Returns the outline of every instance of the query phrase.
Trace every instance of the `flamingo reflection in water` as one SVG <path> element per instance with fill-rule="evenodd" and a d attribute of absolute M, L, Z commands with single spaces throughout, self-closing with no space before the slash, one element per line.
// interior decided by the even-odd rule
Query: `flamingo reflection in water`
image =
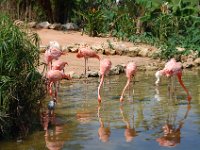
<path fill-rule="evenodd" d="M 126 141 L 127 142 L 131 142 L 136 135 L 137 137 L 137 133 L 134 127 L 131 127 L 131 125 L 128 119 L 127 120 L 124 116 L 123 106 L 121 104 L 120 108 L 120 112 L 122 116 L 123 121 L 126 125 L 126 130 L 125 128 L 124 134 Z"/>
<path fill-rule="evenodd" d="M 51 130 L 47 130 L 45 136 L 46 147 L 50 150 L 59 150 L 63 148 L 64 144 L 64 139 L 63 141 L 60 137 L 59 139 L 61 133 L 63 133 L 63 129 L 62 125 L 55 125 L 55 128 Z"/>
<path fill-rule="evenodd" d="M 187 110 L 183 119 L 179 121 L 179 123 L 178 127 L 176 127 L 168 122 L 162 127 L 163 132 L 163 136 L 160 137 L 155 140 L 159 143 L 160 146 L 169 147 L 174 147 L 178 144 L 180 144 L 181 140 L 181 128 L 182 128 L 184 124 L 184 120 L 186 119 L 191 108 L 191 106 L 189 105 L 187 105 Z"/>
<path fill-rule="evenodd" d="M 108 142 L 111 134 L 111 132 L 109 124 L 108 125 L 106 128 L 105 125 L 101 116 L 100 113 L 101 106 L 99 104 L 98 106 L 98 115 L 97 113 L 99 120 L 100 126 L 98 130 L 99 139 L 103 142 Z"/>
<path fill-rule="evenodd" d="M 63 133 L 63 124 L 58 122 L 58 120 L 56 118 L 55 114 L 51 114 L 51 116 L 48 112 L 47 114 L 48 111 L 44 112 L 42 112 L 41 115 L 41 123 L 44 129 L 45 133 L 44 138 L 45 138 L 46 146 L 49 150 L 58 150 L 62 149 L 62 148 L 64 145 L 64 140 L 62 139 L 60 134 Z M 49 127 L 52 126 L 51 128 Z"/>

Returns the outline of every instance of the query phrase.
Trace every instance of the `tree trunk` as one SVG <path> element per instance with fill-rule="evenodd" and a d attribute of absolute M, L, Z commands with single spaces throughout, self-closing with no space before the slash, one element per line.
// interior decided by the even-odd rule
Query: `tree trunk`
<path fill-rule="evenodd" d="M 140 18 L 139 16 L 136 20 L 136 34 L 140 34 L 144 32 L 142 20 L 141 22 Z"/>

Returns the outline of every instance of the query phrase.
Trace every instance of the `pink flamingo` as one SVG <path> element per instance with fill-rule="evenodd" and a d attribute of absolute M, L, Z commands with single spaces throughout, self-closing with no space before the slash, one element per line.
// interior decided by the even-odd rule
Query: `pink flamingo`
<path fill-rule="evenodd" d="M 50 95 L 52 96 L 52 84 L 55 84 L 56 85 L 56 81 L 57 82 L 63 79 L 71 79 L 70 75 L 67 75 L 62 72 L 63 71 L 57 70 L 49 70 L 47 73 L 47 78 L 49 81 L 48 85 L 47 86 L 49 90 Z M 57 98 L 58 87 L 56 86 L 55 91 L 55 97 Z"/>
<path fill-rule="evenodd" d="M 52 70 L 61 70 L 59 71 L 63 70 L 63 73 L 65 73 L 64 70 L 65 65 L 67 64 L 68 66 L 68 64 L 69 63 L 58 60 L 55 60 L 57 61 L 54 61 L 52 66 Z M 59 90 L 60 81 L 58 81 L 58 88 Z"/>
<path fill-rule="evenodd" d="M 59 60 L 55 60 L 57 61 L 54 61 L 52 66 L 52 70 L 63 70 L 64 73 L 64 68 L 66 64 L 69 65 L 67 64 L 69 63 L 65 62 Z"/>
<path fill-rule="evenodd" d="M 185 91 L 188 97 L 188 103 L 190 103 L 192 97 L 190 95 L 182 80 L 182 64 L 179 62 L 175 62 L 177 61 L 173 58 L 167 62 L 164 68 L 165 69 L 160 70 L 155 73 L 155 75 L 157 79 L 155 83 L 157 85 L 159 85 L 160 81 L 160 77 L 163 76 L 167 76 L 165 77 L 171 78 L 171 77 L 176 75 L 180 84 Z"/>
<path fill-rule="evenodd" d="M 135 62 L 129 62 L 126 66 L 126 72 L 127 82 L 123 90 L 120 98 L 120 102 L 124 101 L 123 100 L 124 93 L 126 89 L 129 85 L 133 76 L 135 76 L 137 70 L 137 66 L 136 66 Z"/>
<path fill-rule="evenodd" d="M 49 49 L 48 49 L 45 51 L 44 58 L 47 65 L 49 65 L 49 69 L 53 68 L 52 67 L 52 63 L 51 65 L 52 61 L 53 60 L 55 60 L 53 59 L 58 60 L 58 58 L 62 55 L 66 55 L 66 52 L 63 52 L 56 48 L 51 48 Z"/>
<path fill-rule="evenodd" d="M 85 60 L 85 78 L 86 76 L 86 70 L 87 66 L 88 58 L 97 58 L 100 62 L 100 57 L 95 51 L 90 49 L 89 47 L 82 47 L 80 48 L 79 49 L 79 50 L 76 56 L 78 57 L 76 58 L 84 58 Z"/>
<path fill-rule="evenodd" d="M 104 76 L 108 74 L 111 68 L 112 64 L 110 60 L 108 59 L 104 59 L 100 61 L 100 74 L 101 78 L 100 83 L 98 87 L 98 102 L 100 103 L 101 102 L 100 89 L 102 85 L 104 80 Z"/>

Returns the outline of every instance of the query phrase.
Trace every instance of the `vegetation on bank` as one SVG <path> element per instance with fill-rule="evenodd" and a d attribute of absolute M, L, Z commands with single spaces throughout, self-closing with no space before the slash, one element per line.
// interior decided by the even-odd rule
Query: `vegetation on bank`
<path fill-rule="evenodd" d="M 19 19 L 29 21 L 35 20 L 36 21 L 46 20 L 50 22 L 61 22 L 59 23 L 74 22 L 84 29 L 84 33 L 85 33 L 91 36 L 101 36 L 108 35 L 116 37 L 123 40 L 134 42 L 141 42 L 154 45 L 161 48 L 161 53 L 159 57 L 166 59 L 173 57 L 175 55 L 185 55 L 190 54 L 191 50 L 197 52 L 200 56 L 200 7 L 199 0 L 150 0 L 119 0 L 119 3 L 114 0 L 58 0 L 33 0 L 29 1 L 15 0 L 0 0 L 2 11 L 6 11 L 11 15 L 13 19 Z M 181 47 L 186 49 L 180 52 L 175 47 Z"/>
<path fill-rule="evenodd" d="M 1 14 L 0 17 L 0 81 L 0 138 L 12 137 L 21 136 L 28 133 L 30 129 L 33 129 L 35 124 L 40 122 L 38 121 L 39 109 L 38 102 L 45 94 L 45 89 L 42 77 L 40 73 L 36 69 L 39 64 L 39 40 L 36 34 L 22 30 L 15 26 L 11 20 L 6 16 Z"/>

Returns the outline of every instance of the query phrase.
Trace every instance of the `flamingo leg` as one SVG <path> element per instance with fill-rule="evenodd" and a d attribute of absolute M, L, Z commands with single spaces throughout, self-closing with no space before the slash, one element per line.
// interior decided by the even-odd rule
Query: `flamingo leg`
<path fill-rule="evenodd" d="M 49 92 L 52 97 L 52 86 L 53 82 L 50 82 L 49 87 Z"/>
<path fill-rule="evenodd" d="M 57 95 L 56 90 L 56 82 L 54 82 L 53 86 L 54 84 L 54 97 L 56 97 L 56 93 Z"/>
<path fill-rule="evenodd" d="M 88 65 L 88 61 L 90 60 L 86 59 L 87 69 L 88 72 L 90 70 Z"/>
<path fill-rule="evenodd" d="M 170 95 L 171 89 L 171 77 L 169 77 L 168 82 L 168 92 Z"/>
<path fill-rule="evenodd" d="M 58 81 L 54 83 L 55 89 L 55 98 L 57 99 L 58 94 L 59 82 L 60 81 Z"/>
<path fill-rule="evenodd" d="M 188 97 L 187 98 L 189 104 L 190 104 L 191 98 L 192 98 L 184 84 L 181 77 L 182 77 L 182 73 L 178 73 L 177 75 L 178 79 L 179 82 L 182 87 L 185 91 Z"/>
<path fill-rule="evenodd" d="M 87 68 L 86 70 L 87 66 L 87 59 L 85 57 L 85 77 L 86 79 Z"/>

